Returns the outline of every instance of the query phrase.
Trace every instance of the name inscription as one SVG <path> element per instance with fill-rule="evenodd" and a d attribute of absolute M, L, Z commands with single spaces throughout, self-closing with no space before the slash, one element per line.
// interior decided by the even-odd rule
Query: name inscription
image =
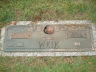
<path fill-rule="evenodd" d="M 59 48 L 59 41 L 42 41 L 38 42 L 39 46 L 39 48 Z"/>
<path fill-rule="evenodd" d="M 86 38 L 86 32 L 84 31 L 68 31 L 67 34 L 67 38 Z"/>
<path fill-rule="evenodd" d="M 31 38 L 31 33 L 29 32 L 14 32 L 16 33 L 11 33 L 10 38 L 11 39 L 27 39 Z"/>

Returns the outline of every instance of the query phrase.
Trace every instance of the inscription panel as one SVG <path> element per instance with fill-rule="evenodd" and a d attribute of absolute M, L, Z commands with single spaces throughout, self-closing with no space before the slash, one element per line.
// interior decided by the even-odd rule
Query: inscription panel
<path fill-rule="evenodd" d="M 86 31 L 84 30 L 80 30 L 82 31 L 68 31 L 67 34 L 67 38 L 86 38 Z"/>
<path fill-rule="evenodd" d="M 31 38 L 31 33 L 18 32 L 14 32 L 16 33 L 12 33 L 10 37 L 12 39 L 27 39 Z"/>
<path fill-rule="evenodd" d="M 91 33 L 92 35 L 91 26 L 90 24 L 85 25 L 77 24 L 72 25 L 74 24 L 67 25 L 69 24 L 53 24 L 45 25 L 41 24 L 41 25 L 22 26 L 23 25 L 12 26 L 10 25 L 6 27 L 5 32 L 4 46 L 4 51 L 35 51 L 36 52 L 43 51 L 41 52 L 46 51 L 57 51 L 55 52 L 63 51 L 67 52 L 74 51 L 93 51 L 94 49 L 93 45 L 92 44 L 92 40 Z M 53 33 L 48 33 L 48 34 L 44 32 L 44 30 L 46 26 L 49 28 L 47 30 L 50 32 L 50 28 L 54 31 Z"/>

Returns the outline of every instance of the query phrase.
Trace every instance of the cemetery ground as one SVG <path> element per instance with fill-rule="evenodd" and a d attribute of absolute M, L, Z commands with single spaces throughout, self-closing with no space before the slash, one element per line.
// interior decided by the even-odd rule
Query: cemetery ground
<path fill-rule="evenodd" d="M 0 57 L 0 72 L 96 72 L 96 56 L 84 57 L 78 56 L 80 57 Z"/>
<path fill-rule="evenodd" d="M 23 0 L 25 1 L 21 0 L 0 0 L 0 29 L 5 26 L 10 24 L 11 21 L 33 21 L 35 23 L 39 21 L 52 20 L 58 21 L 59 20 L 91 20 L 95 25 L 96 23 L 96 0 Z M 0 56 L 0 72 L 65 72 L 95 72 L 96 70 L 96 56 L 87 56 L 81 57 L 83 56 L 73 57 L 4 57 Z"/>

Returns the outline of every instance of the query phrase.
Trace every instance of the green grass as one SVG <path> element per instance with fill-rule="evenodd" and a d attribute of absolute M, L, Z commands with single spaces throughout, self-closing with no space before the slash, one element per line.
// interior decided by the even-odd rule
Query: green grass
<path fill-rule="evenodd" d="M 96 0 L 0 0 L 0 27 L 1 27 L 9 23 L 11 22 L 9 21 L 16 21 L 14 20 L 18 21 L 25 20 L 37 21 L 52 20 L 93 20 L 91 21 L 96 23 Z"/>
<path fill-rule="evenodd" d="M 80 57 L 0 57 L 0 72 L 96 72 L 96 56 L 92 57 L 93 56 L 89 57 L 82 57 L 78 56 Z"/>
<path fill-rule="evenodd" d="M 11 21 L 18 21 L 25 20 L 29 21 L 29 20 L 34 22 L 48 20 L 82 20 L 90 20 L 96 24 L 96 0 L 0 0 L 0 29 L 4 26 L 8 24 L 10 24 Z M 96 72 L 96 56 L 91 56 L 93 57 L 0 57 L 0 72 Z"/>

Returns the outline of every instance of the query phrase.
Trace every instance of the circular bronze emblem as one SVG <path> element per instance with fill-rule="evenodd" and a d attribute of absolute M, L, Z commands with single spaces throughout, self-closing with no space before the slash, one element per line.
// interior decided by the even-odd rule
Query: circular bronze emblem
<path fill-rule="evenodd" d="M 54 29 L 51 25 L 47 25 L 44 29 L 44 32 L 47 34 L 53 34 L 54 33 Z"/>

